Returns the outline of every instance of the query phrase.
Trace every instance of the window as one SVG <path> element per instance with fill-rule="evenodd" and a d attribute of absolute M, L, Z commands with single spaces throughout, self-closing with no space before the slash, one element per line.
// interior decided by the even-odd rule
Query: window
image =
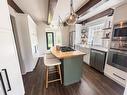
<path fill-rule="evenodd" d="M 52 32 L 46 32 L 46 36 L 47 46 L 47 50 L 49 50 L 53 45 L 54 47 L 54 33 Z"/>

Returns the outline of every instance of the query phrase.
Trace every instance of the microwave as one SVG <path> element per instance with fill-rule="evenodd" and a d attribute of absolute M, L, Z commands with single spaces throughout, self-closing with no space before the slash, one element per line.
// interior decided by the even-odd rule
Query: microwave
<path fill-rule="evenodd" d="M 122 26 L 119 24 L 114 25 L 112 37 L 112 40 L 123 41 L 123 40 L 127 40 L 127 23 L 123 23 Z"/>

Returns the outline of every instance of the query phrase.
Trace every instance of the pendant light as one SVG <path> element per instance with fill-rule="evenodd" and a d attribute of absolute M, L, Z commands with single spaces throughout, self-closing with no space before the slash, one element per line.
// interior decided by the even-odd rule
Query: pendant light
<path fill-rule="evenodd" d="M 78 15 L 77 17 L 77 15 L 74 11 L 73 6 L 73 0 L 71 0 L 70 7 L 70 14 L 67 20 L 66 21 L 67 24 L 70 25 L 74 25 L 76 23 Z"/>

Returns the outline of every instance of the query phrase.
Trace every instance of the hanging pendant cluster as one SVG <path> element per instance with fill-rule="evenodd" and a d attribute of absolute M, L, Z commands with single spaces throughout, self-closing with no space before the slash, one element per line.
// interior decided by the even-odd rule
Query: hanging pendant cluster
<path fill-rule="evenodd" d="M 67 20 L 66 21 L 67 24 L 70 25 L 74 25 L 76 23 L 78 16 L 74 11 L 73 6 L 73 0 L 71 0 L 70 7 L 70 14 Z"/>

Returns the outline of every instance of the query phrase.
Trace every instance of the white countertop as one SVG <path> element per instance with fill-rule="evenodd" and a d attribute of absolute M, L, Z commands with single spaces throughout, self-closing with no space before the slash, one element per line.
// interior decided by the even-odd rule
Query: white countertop
<path fill-rule="evenodd" d="M 89 48 L 99 50 L 101 51 L 108 52 L 108 48 L 100 46 L 93 46 L 89 45 L 77 44 L 78 45 L 83 48 L 87 48 L 91 49 Z"/>
<path fill-rule="evenodd" d="M 100 50 L 101 51 L 108 52 L 108 48 L 107 48 L 100 46 L 91 46 L 92 49 Z"/>

